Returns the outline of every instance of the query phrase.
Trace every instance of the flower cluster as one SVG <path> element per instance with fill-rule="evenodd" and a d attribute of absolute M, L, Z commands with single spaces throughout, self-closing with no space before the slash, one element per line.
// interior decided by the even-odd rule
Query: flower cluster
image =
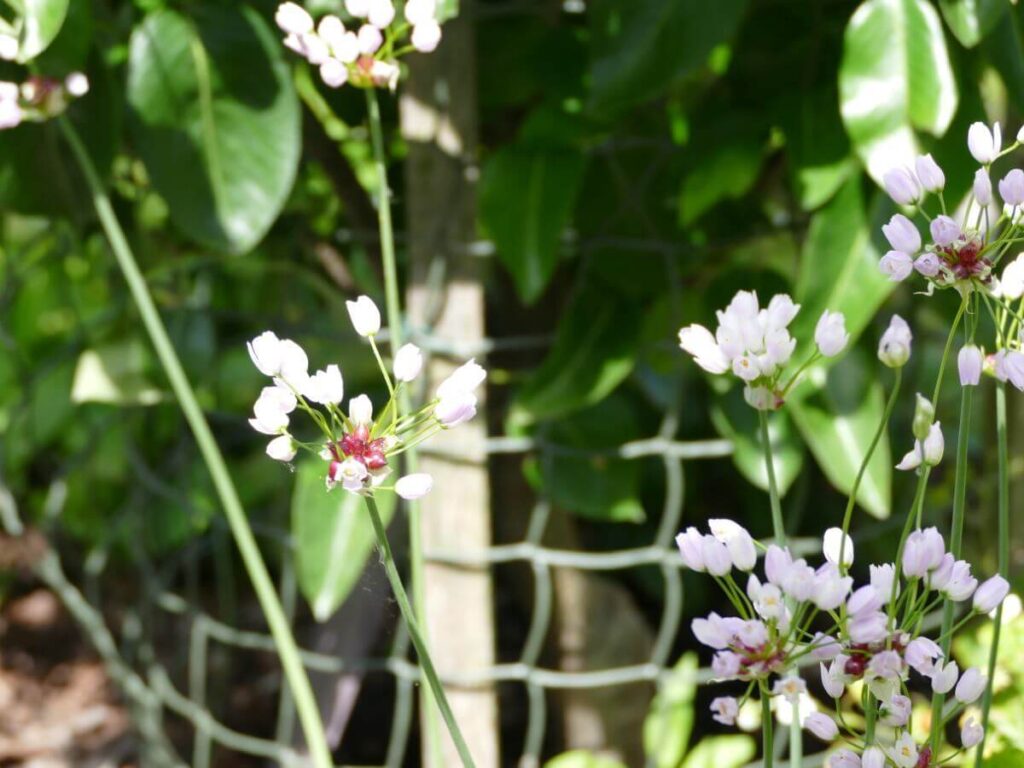
<path fill-rule="evenodd" d="M 285 2 L 278 7 L 275 17 L 276 23 L 285 34 L 284 44 L 319 69 L 323 82 L 330 87 L 338 88 L 347 83 L 360 87 L 387 87 L 394 91 L 400 74 L 397 58 L 410 51 L 433 52 L 441 40 L 442 30 L 437 18 L 437 0 L 407 0 L 399 19 L 392 0 L 345 0 L 349 28 L 340 17 L 332 14 L 325 15 L 316 23 L 303 7 L 293 2 Z"/>
<path fill-rule="evenodd" d="M 372 300 L 365 296 L 346 303 L 356 332 L 369 340 L 391 397 L 375 420 L 372 400 L 363 393 L 349 400 L 347 414 L 341 407 L 344 397 L 344 383 L 340 368 L 334 364 L 310 374 L 307 353 L 295 342 L 266 331 L 247 343 L 249 355 L 260 372 L 274 380 L 271 386 L 264 387 L 255 404 L 251 426 L 260 433 L 274 436 L 265 450 L 272 459 L 290 463 L 301 448 L 316 454 L 328 463 L 325 474 L 328 490 L 339 485 L 351 493 L 364 494 L 383 487 L 391 472 L 392 459 L 444 429 L 452 428 L 474 417 L 478 401 L 475 392 L 487 376 L 483 368 L 471 360 L 456 370 L 438 386 L 434 399 L 412 414 L 400 414 L 398 395 L 401 387 L 415 380 L 423 369 L 423 354 L 414 344 L 406 344 L 395 353 L 391 371 L 385 368 L 374 339 L 381 326 L 381 314 Z M 310 443 L 300 441 L 290 431 L 291 414 L 298 409 L 306 412 L 321 431 L 324 440 Z M 419 498 L 429 492 L 433 481 L 423 473 L 404 476 L 394 484 L 394 490 L 405 499 Z"/>
<path fill-rule="evenodd" d="M 969 564 L 946 551 L 944 540 L 935 528 L 913 531 L 905 539 L 897 562 L 869 566 L 869 582 L 857 587 L 847 571 L 854 559 L 854 544 L 841 529 L 831 528 L 823 538 L 824 563 L 815 568 L 785 548 L 770 544 L 764 554 L 764 582 L 754 574 L 758 547 L 745 529 L 730 520 L 710 520 L 710 535 L 691 527 L 676 538 L 683 563 L 692 570 L 709 573 L 717 580 L 739 615 L 724 617 L 714 613 L 691 623 L 696 640 L 716 651 L 711 665 L 717 679 L 748 682 L 742 700 L 724 695 L 710 704 L 715 721 L 733 726 L 743 703 L 757 688 L 759 694 L 788 702 L 798 709 L 802 727 L 820 739 L 830 743 L 842 736 L 848 746 L 831 756 L 832 768 L 881 768 L 890 763 L 901 768 L 921 768 L 946 762 L 958 749 L 940 759 L 910 732 L 912 671 L 930 691 L 955 697 L 943 712 L 943 725 L 981 697 L 988 681 L 979 669 L 971 668 L 961 673 L 956 662 L 945 655 L 941 644 L 921 633 L 922 618 L 946 601 L 972 604 L 964 620 L 994 610 L 1008 594 L 1009 584 L 997 575 L 979 585 Z M 835 716 L 817 711 L 798 672 L 803 662 L 818 662 L 821 686 L 834 703 Z M 869 734 L 857 720 L 844 716 L 843 703 L 848 687 L 856 682 L 865 688 L 861 706 L 872 707 L 878 724 Z M 978 744 L 982 728 L 968 718 L 961 729 L 962 750 Z M 734 580 L 733 569 L 748 575 L 745 590 Z"/>
<path fill-rule="evenodd" d="M 6 81 L 0 81 L 0 130 L 13 128 L 27 121 L 43 121 L 54 117 L 64 112 L 70 100 L 84 96 L 89 90 L 88 78 L 80 72 L 73 72 L 62 80 L 38 76 L 32 76 L 22 84 Z"/>
<path fill-rule="evenodd" d="M 842 313 L 825 310 L 818 321 L 814 334 L 816 349 L 812 356 L 786 384 L 782 381 L 784 370 L 796 349 L 796 341 L 790 334 L 788 327 L 801 308 L 786 294 L 775 295 L 764 309 L 760 307 L 756 291 L 739 291 L 725 309 L 717 312 L 718 326 L 714 334 L 702 325 L 692 324 L 679 330 L 679 341 L 682 349 L 692 355 L 699 366 L 712 374 L 723 374 L 730 371 L 745 383 L 744 395 L 748 403 L 759 410 L 771 410 L 780 407 L 800 372 L 820 356 L 831 357 L 840 353 L 849 341 Z"/>

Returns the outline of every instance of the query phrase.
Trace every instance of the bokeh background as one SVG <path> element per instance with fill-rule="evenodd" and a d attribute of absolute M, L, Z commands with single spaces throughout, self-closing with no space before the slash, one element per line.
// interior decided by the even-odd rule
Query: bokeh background
<path fill-rule="evenodd" d="M 792 293 L 803 307 L 793 333 L 807 339 L 822 308 L 844 311 L 856 343 L 831 371 L 802 388 L 771 424 L 788 528 L 801 551 L 814 552 L 824 527 L 836 524 L 892 381 L 873 353 L 892 310 L 912 321 L 916 347 L 904 379 L 930 391 L 954 303 L 944 295 L 925 301 L 879 276 L 880 226 L 895 211 L 876 183 L 888 167 L 928 150 L 947 172 L 946 200 L 961 199 L 975 170 L 964 144 L 970 122 L 1000 120 L 1011 138 L 1024 110 L 1024 11 L 1007 0 L 460 0 L 437 54 L 413 57 L 396 96 L 382 95 L 409 336 L 433 355 L 432 376 L 473 355 L 491 371 L 483 420 L 437 445 L 423 460 L 439 479 L 424 509 L 430 641 L 481 766 L 728 768 L 758 761 L 755 736 L 729 733 L 709 720 L 706 661 L 689 632 L 689 619 L 721 606 L 706 580 L 680 571 L 671 540 L 681 527 L 725 515 L 768 537 L 768 503 L 755 419 L 736 386 L 707 378 L 676 346 L 679 326 L 712 320 L 737 289 Z M 358 503 L 323 491 L 322 465 L 274 465 L 245 421 L 262 383 L 243 343 L 268 327 L 305 345 L 315 366 L 340 362 L 349 392 L 384 396 L 371 358 L 351 329 L 343 301 L 364 293 L 383 301 L 374 177 L 363 93 L 330 89 L 279 44 L 271 2 L 71 0 L 62 29 L 37 66 L 47 76 L 86 70 L 93 89 L 68 111 L 101 172 L 228 462 L 299 634 L 340 765 L 454 765 L 430 746 L 407 637 L 371 547 L 372 535 Z M 0 132 L 0 602 L 0 763 L 16 765 L 296 765 L 302 742 L 263 624 L 195 444 L 175 404 L 97 221 L 85 183 L 52 123 Z M 861 488 L 854 528 L 860 562 L 888 560 L 913 488 L 890 467 L 909 446 L 913 388 L 908 386 Z M 994 405 L 983 387 L 971 449 L 968 559 L 995 571 Z M 990 766 L 1022 764 L 1020 632 L 1008 632 L 998 684 Z M 925 508 L 929 521 L 945 521 L 953 478 L 948 466 L 934 473 Z M 963 660 L 984 658 L 988 632 L 969 632 L 958 649 Z M 948 384 L 937 412 L 953 444 L 956 387 Z M 387 509 L 402 562 L 409 523 L 403 509 Z M 1019 499 L 1021 430 L 1010 427 L 1013 486 Z M 340 10 L 341 2 L 309 0 L 313 14 Z M 4 63 L 0 80 L 25 74 Z"/>

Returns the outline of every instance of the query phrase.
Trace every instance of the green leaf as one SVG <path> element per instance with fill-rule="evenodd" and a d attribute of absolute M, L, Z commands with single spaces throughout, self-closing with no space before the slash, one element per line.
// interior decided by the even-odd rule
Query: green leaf
<path fill-rule="evenodd" d="M 938 14 L 932 5 L 924 0 L 865 0 L 850 18 L 844 37 L 844 48 L 839 77 L 841 114 L 852 143 L 874 180 L 880 183 L 885 172 L 895 166 L 909 165 L 920 151 L 915 129 L 925 131 L 935 136 L 942 136 L 949 126 L 957 107 L 958 93 Z"/>
<path fill-rule="evenodd" d="M 686 754 L 694 720 L 694 710 L 693 703 L 696 690 L 696 673 L 698 662 L 696 654 L 690 651 L 681 657 L 653 700 L 651 708 L 644 722 L 644 746 L 651 763 L 658 768 L 678 768 Z"/>
<path fill-rule="evenodd" d="M 1003 80 L 1010 101 L 1019 111 L 1024 109 L 1024 44 L 1022 36 L 1021 21 L 1019 10 L 1008 13 L 982 41 L 981 49 Z"/>
<path fill-rule="evenodd" d="M 688 756 L 683 764 L 683 768 L 739 768 L 752 760 L 756 753 L 756 747 L 753 739 L 744 735 L 729 735 L 708 737 L 700 741 Z"/>
<path fill-rule="evenodd" d="M 642 317 L 630 303 L 598 283 L 586 284 L 565 310 L 552 350 L 544 361 L 519 390 L 510 410 L 509 425 L 511 430 L 521 429 L 539 420 L 561 417 L 598 402 L 605 397 L 629 375 L 635 364 L 636 344 L 642 329 Z"/>
<path fill-rule="evenodd" d="M 747 8 L 747 0 L 718 0 L 712 3 L 696 0 L 596 0 L 588 10 L 592 22 L 591 109 L 598 112 L 616 112 L 655 97 L 704 66 L 715 47 L 731 41 Z"/>
<path fill-rule="evenodd" d="M 553 275 L 558 262 L 560 241 L 572 215 L 586 163 L 583 153 L 570 147 L 531 145 L 509 145 L 494 153 L 483 168 L 480 192 L 480 216 L 483 227 L 495 244 L 498 256 L 513 278 L 519 295 L 524 303 L 531 304 L 540 297 Z"/>
<path fill-rule="evenodd" d="M 147 380 L 145 374 L 147 359 L 146 348 L 137 342 L 124 342 L 93 349 L 84 350 L 79 357 L 75 371 L 70 400 L 75 403 L 97 402 L 121 405 L 153 405 L 163 400 L 162 393 Z"/>
<path fill-rule="evenodd" d="M 747 139 L 721 145 L 709 154 L 704 155 L 695 167 L 685 176 L 679 203 L 680 221 L 684 227 L 688 226 L 719 202 L 728 199 L 738 199 L 747 193 L 759 176 L 762 156 L 762 143 L 754 139 Z"/>
<path fill-rule="evenodd" d="M 788 120 L 787 142 L 796 194 L 803 210 L 814 210 L 829 201 L 850 177 L 859 172 L 859 164 L 853 155 L 837 109 L 838 94 L 834 81 L 826 87 L 822 87 L 794 98 L 793 107 L 784 117 Z"/>
<path fill-rule="evenodd" d="M 816 393 L 803 396 L 804 388 L 800 386 L 787 403 L 787 408 L 820 467 L 834 487 L 846 495 L 850 493 L 856 476 L 884 414 L 885 398 L 883 388 L 861 355 L 851 353 L 842 358 L 828 373 L 824 386 Z M 859 487 L 857 502 L 874 517 L 884 519 L 890 515 L 892 474 L 892 463 L 887 434 L 883 434 Z M 822 369 L 814 369 L 812 376 L 824 375 Z"/>
<path fill-rule="evenodd" d="M 459 12 L 459 0 L 439 0 L 437 4 L 436 16 L 439 22 L 444 22 L 458 16 Z"/>
<path fill-rule="evenodd" d="M 309 603 L 316 621 L 325 622 L 344 601 L 355 585 L 375 544 L 374 533 L 362 497 L 338 489 L 332 492 L 326 491 L 324 479 L 327 464 L 316 459 L 299 463 L 292 501 L 292 531 L 295 543 L 295 563 L 300 590 Z M 385 525 L 389 523 L 395 511 L 395 494 L 381 493 L 377 496 L 379 509 Z"/>
<path fill-rule="evenodd" d="M 964 47 L 971 48 L 978 44 L 996 25 L 1002 16 L 1009 8 L 1008 0 L 940 0 L 939 4 L 945 21 L 955 36 Z"/>
<path fill-rule="evenodd" d="M 557 756 L 546 762 L 544 768 L 625 768 L 625 765 L 616 759 L 595 754 L 585 750 L 573 750 Z"/>
<path fill-rule="evenodd" d="M 763 490 L 768 490 L 768 482 L 763 445 L 761 440 L 758 413 L 744 401 L 741 387 L 734 387 L 716 400 L 710 411 L 711 421 L 721 436 L 732 441 L 734 449 L 732 456 L 735 465 L 742 475 L 755 486 Z M 769 437 L 771 441 L 776 479 L 780 495 L 784 496 L 793 482 L 799 474 L 803 464 L 803 453 L 801 441 L 793 428 L 785 409 L 769 414 Z"/>
<path fill-rule="evenodd" d="M 19 0 L 22 25 L 20 31 L 19 40 L 18 63 L 30 62 L 46 49 L 59 33 L 68 12 L 69 0 Z"/>
<path fill-rule="evenodd" d="M 539 476 L 547 496 L 559 506 L 586 518 L 612 522 L 642 522 L 645 515 L 640 498 L 641 465 L 638 461 L 591 455 L 594 451 L 613 448 L 638 436 L 639 425 L 631 403 L 627 398 L 613 394 L 596 405 L 553 422 L 544 431 L 545 441 L 558 447 L 545 449 L 537 460 L 536 473 L 529 467 L 527 473 Z M 591 454 L 573 453 L 573 448 Z"/>
<path fill-rule="evenodd" d="M 825 309 L 842 312 L 846 319 L 846 326 L 852 342 L 858 338 L 895 286 L 878 269 L 879 254 L 872 242 L 858 178 L 852 178 L 844 185 L 828 205 L 814 215 L 806 239 L 794 296 L 801 309 L 791 329 L 794 339 L 811 338 L 816 324 Z"/>
<path fill-rule="evenodd" d="M 173 221 L 190 237 L 209 247 L 240 254 L 258 243 L 276 218 L 292 186 L 300 156 L 300 110 L 281 45 L 259 15 L 246 5 L 236 9 L 208 5 L 194 6 L 194 19 L 168 9 L 152 12 L 133 33 L 130 44 L 127 96 L 132 110 L 133 139 L 157 191 L 167 200 Z"/>

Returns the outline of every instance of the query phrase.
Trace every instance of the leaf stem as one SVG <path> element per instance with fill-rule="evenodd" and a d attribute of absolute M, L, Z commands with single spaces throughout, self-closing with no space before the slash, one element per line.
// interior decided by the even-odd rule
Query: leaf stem
<path fill-rule="evenodd" d="M 768 480 L 774 540 L 778 546 L 786 546 L 786 537 L 774 467 L 773 456 L 769 434 L 767 414 L 765 410 L 759 410 L 760 429 L 765 458 L 765 467 Z"/>
<path fill-rule="evenodd" d="M 474 763 L 467 745 L 456 721 L 418 626 L 416 618 L 396 567 L 384 527 L 375 500 L 368 495 L 365 500 L 376 537 L 382 561 L 397 602 L 408 627 L 410 637 L 418 655 L 421 668 L 444 720 L 465 768 L 474 768 Z"/>
<path fill-rule="evenodd" d="M 774 724 L 771 706 L 770 699 L 766 685 L 762 682 L 761 687 L 762 722 L 763 758 L 762 760 L 764 768 L 773 768 L 774 752 L 773 736 Z"/>
<path fill-rule="evenodd" d="M 225 462 L 178 357 L 99 176 L 85 147 L 71 123 L 64 117 L 59 117 L 58 124 L 85 176 L 97 214 L 159 359 L 177 399 L 182 412 L 193 433 L 220 500 L 246 570 L 264 614 L 293 697 L 313 763 L 316 768 L 332 768 L 333 763 L 318 708 L 290 626 L 264 562 Z"/>

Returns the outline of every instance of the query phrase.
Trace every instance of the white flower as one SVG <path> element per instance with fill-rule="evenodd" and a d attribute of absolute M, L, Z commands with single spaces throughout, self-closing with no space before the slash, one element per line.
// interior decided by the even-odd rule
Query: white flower
<path fill-rule="evenodd" d="M 90 85 L 87 77 L 84 73 L 75 71 L 67 75 L 65 79 L 65 90 L 72 96 L 78 98 L 86 95 L 89 91 Z"/>
<path fill-rule="evenodd" d="M 930 252 L 926 252 L 913 261 L 914 269 L 920 274 L 927 277 L 935 277 L 940 271 L 942 267 L 942 263 L 934 253 Z"/>
<path fill-rule="evenodd" d="M 938 246 L 943 247 L 951 245 L 961 237 L 962 233 L 960 225 L 950 217 L 945 215 L 939 215 L 934 218 L 930 224 L 930 232 L 934 241 Z"/>
<path fill-rule="evenodd" d="M 804 722 L 804 727 L 821 740 L 827 742 L 833 741 L 838 735 L 838 727 L 833 719 L 827 715 L 818 712 L 814 712 L 807 716 Z"/>
<path fill-rule="evenodd" d="M 422 53 L 429 53 L 434 51 L 439 44 L 442 36 L 442 32 L 441 27 L 437 21 L 432 20 L 428 20 L 415 25 L 410 36 L 410 41 L 413 47 L 418 51 Z"/>
<path fill-rule="evenodd" d="M 254 418 L 249 420 L 251 426 L 256 430 L 264 434 L 273 435 L 281 433 L 289 424 L 289 414 L 296 406 L 297 401 L 294 394 L 280 387 L 264 387 L 254 406 Z"/>
<path fill-rule="evenodd" d="M 684 564 L 688 568 L 697 572 L 705 572 L 705 565 L 703 555 L 703 536 L 695 527 L 691 526 L 684 531 L 678 534 L 675 540 Z"/>
<path fill-rule="evenodd" d="M 970 598 L 977 587 L 978 582 L 971 574 L 971 565 L 965 561 L 959 560 L 953 563 L 949 570 L 948 574 L 944 574 L 944 583 L 940 585 L 936 583 L 935 575 L 932 579 L 932 588 L 937 589 L 954 602 L 961 602 Z M 953 560 L 952 555 L 947 554 L 945 559 Z"/>
<path fill-rule="evenodd" d="M 395 64 L 377 59 L 372 62 L 370 69 L 370 76 L 375 85 L 379 87 L 385 86 L 392 91 L 396 90 L 400 72 L 399 67 Z"/>
<path fill-rule="evenodd" d="M 0 60 L 14 61 L 17 57 L 19 52 L 19 43 L 16 37 L 6 34 L 0 33 Z"/>
<path fill-rule="evenodd" d="M 1003 381 L 1009 380 L 1017 389 L 1024 391 L 1024 354 L 1016 350 L 1001 350 L 995 355 L 994 364 L 994 373 L 998 380 Z"/>
<path fill-rule="evenodd" d="M 983 365 L 983 356 L 981 351 L 976 345 L 971 344 L 963 346 L 958 354 L 958 369 L 961 386 L 975 386 L 979 384 Z"/>
<path fill-rule="evenodd" d="M 346 306 L 353 325 L 356 331 L 360 336 L 369 337 L 379 332 L 381 327 L 381 317 L 380 312 L 375 303 L 368 296 L 362 295 L 354 301 L 346 301 Z"/>
<path fill-rule="evenodd" d="M 350 64 L 356 61 L 360 53 L 358 39 L 355 33 L 346 30 L 338 16 L 329 15 L 322 18 L 317 29 L 318 34 L 329 47 L 333 56 L 339 61 L 346 64 Z"/>
<path fill-rule="evenodd" d="M 373 408 L 371 400 L 365 394 L 355 397 L 349 401 L 349 419 L 355 425 L 369 426 L 372 422 L 372 418 Z"/>
<path fill-rule="evenodd" d="M 735 724 L 739 709 L 737 700 L 733 697 L 717 697 L 711 701 L 710 709 L 713 713 L 713 719 L 718 722 L 724 725 L 731 726 Z"/>
<path fill-rule="evenodd" d="M 944 451 L 944 440 L 941 428 L 940 422 L 936 421 L 931 425 L 928 435 L 922 443 L 923 462 L 931 466 L 935 466 L 941 463 Z"/>
<path fill-rule="evenodd" d="M 423 363 L 423 357 L 419 348 L 415 344 L 407 343 L 400 348 L 395 355 L 393 366 L 394 375 L 396 380 L 402 382 L 410 382 L 416 379 L 422 369 Z"/>
<path fill-rule="evenodd" d="M 881 722 L 890 727 L 902 727 L 908 722 L 912 709 L 912 703 L 909 697 L 899 694 L 894 694 L 887 702 L 882 705 L 880 713 L 882 715 Z"/>
<path fill-rule="evenodd" d="M 908 536 L 904 546 L 902 561 L 904 575 L 911 578 L 922 578 L 931 570 L 939 567 L 945 554 L 944 540 L 935 526 L 922 530 L 915 530 Z"/>
<path fill-rule="evenodd" d="M 783 678 L 776 680 L 772 689 L 772 693 L 777 696 L 782 696 L 792 703 L 798 702 L 802 694 L 806 693 L 806 684 L 803 679 L 796 675 L 791 674 Z"/>
<path fill-rule="evenodd" d="M 826 530 L 823 537 L 822 551 L 827 561 L 834 564 L 838 564 L 840 559 L 840 552 L 842 549 L 842 564 L 847 567 L 854 562 L 854 546 L 851 538 L 843 533 L 842 528 L 833 527 Z"/>
<path fill-rule="evenodd" d="M 380 30 L 376 27 L 370 24 L 363 24 L 358 31 L 357 38 L 359 52 L 365 55 L 373 55 L 380 48 L 383 43 L 383 36 Z"/>
<path fill-rule="evenodd" d="M 895 565 L 890 563 L 875 565 L 873 564 L 869 566 L 870 578 L 870 583 L 882 600 L 883 604 L 889 603 L 892 595 L 892 590 L 895 574 Z"/>
<path fill-rule="evenodd" d="M 344 489 L 350 492 L 357 493 L 363 490 L 365 486 L 365 481 L 369 473 L 365 465 L 361 462 L 353 458 L 349 458 L 341 462 L 332 462 L 328 476 L 328 487 L 340 483 Z"/>
<path fill-rule="evenodd" d="M 913 254 L 920 250 L 922 242 L 919 231 L 912 221 L 902 214 L 894 214 L 888 223 L 882 226 L 882 232 L 894 250 L 903 252 L 907 254 Z"/>
<path fill-rule="evenodd" d="M 294 440 L 290 435 L 285 434 L 277 437 L 270 441 L 266 448 L 266 452 L 269 457 L 275 460 L 283 462 L 290 462 L 295 456 L 297 452 L 297 445 Z"/>
<path fill-rule="evenodd" d="M 893 168 L 883 175 L 883 184 L 887 192 L 894 202 L 901 205 L 911 205 L 920 201 L 922 197 L 922 191 L 919 183 L 912 172 L 903 168 Z"/>
<path fill-rule="evenodd" d="M 714 576 L 723 576 L 729 573 L 733 566 L 732 557 L 727 546 L 712 535 L 704 535 L 702 539 L 702 555 L 707 572 Z"/>
<path fill-rule="evenodd" d="M 691 629 L 696 639 L 701 643 L 716 650 L 724 650 L 733 642 L 739 628 L 743 621 L 734 617 L 723 618 L 713 611 L 705 618 L 694 618 L 691 623 Z"/>
<path fill-rule="evenodd" d="M 894 679 L 899 678 L 903 670 L 903 661 L 899 653 L 893 650 L 877 652 L 873 655 L 868 665 L 868 671 L 872 677 L 886 679 Z"/>
<path fill-rule="evenodd" d="M 851 750 L 843 748 L 839 750 L 830 756 L 827 764 L 828 768 L 862 768 L 861 758 Z"/>
<path fill-rule="evenodd" d="M 774 393 L 766 387 L 752 387 L 746 386 L 743 392 L 745 402 L 752 407 L 760 411 L 765 411 L 774 410 L 776 403 L 776 399 Z"/>
<path fill-rule="evenodd" d="M 878 611 L 884 603 L 883 597 L 871 584 L 862 586 L 853 592 L 847 602 L 847 611 L 852 615 Z"/>
<path fill-rule="evenodd" d="M 398 495 L 404 499 L 409 500 L 419 499 L 429 493 L 432 488 L 433 480 L 429 474 L 423 473 L 416 473 L 401 477 L 395 484 L 395 490 Z"/>
<path fill-rule="evenodd" d="M 414 26 L 428 21 L 432 21 L 436 19 L 436 0 L 408 0 L 405 5 L 404 14 L 407 21 Z"/>
<path fill-rule="evenodd" d="M 991 204 L 993 197 L 991 179 L 986 168 L 980 168 L 976 171 L 973 183 L 973 193 L 978 203 L 983 206 Z"/>
<path fill-rule="evenodd" d="M 1003 600 L 1009 592 L 1009 584 L 1001 575 L 991 577 L 980 585 L 974 594 L 973 605 L 974 610 L 980 613 L 988 613 L 997 607 Z"/>
<path fill-rule="evenodd" d="M 852 578 L 841 576 L 835 564 L 827 562 L 816 571 L 813 583 L 813 593 L 809 599 L 821 610 L 826 611 L 834 610 L 843 603 L 852 586 Z"/>
<path fill-rule="evenodd" d="M 844 695 L 846 685 L 849 681 L 849 677 L 845 673 L 844 668 L 848 657 L 842 656 L 838 656 L 827 666 L 823 663 L 819 664 L 821 680 L 822 684 L 829 696 L 835 699 L 839 699 Z"/>
<path fill-rule="evenodd" d="M 434 408 L 434 416 L 445 428 L 452 428 L 471 419 L 475 416 L 478 402 L 476 396 L 468 392 L 456 391 L 446 397 L 442 398 Z"/>
<path fill-rule="evenodd" d="M 964 704 L 970 704 L 977 700 L 985 690 L 987 683 L 987 677 L 976 667 L 971 667 L 964 672 L 956 686 L 955 691 L 955 698 L 960 702 Z"/>
<path fill-rule="evenodd" d="M 341 62 L 334 58 L 330 58 L 320 65 L 320 74 L 323 81 L 328 87 L 335 88 L 339 88 L 347 82 L 349 77 L 349 73 L 347 67 Z"/>
<path fill-rule="evenodd" d="M 998 155 L 1001 148 L 1001 131 L 999 123 L 995 123 L 992 129 L 980 122 L 975 122 L 969 127 L 968 136 L 968 147 L 971 154 L 977 162 L 983 165 L 989 165 Z"/>
<path fill-rule="evenodd" d="M 1015 300 L 1024 296 L 1024 254 L 1021 254 L 1005 267 L 1000 280 L 1000 288 L 1001 294 L 1005 299 Z"/>
<path fill-rule="evenodd" d="M 894 250 L 890 250 L 879 260 L 879 270 L 893 282 L 899 282 L 909 277 L 913 270 L 914 262 L 910 255 L 901 251 Z"/>
<path fill-rule="evenodd" d="M 370 0 L 345 0 L 345 6 L 348 13 L 355 18 L 365 18 L 369 12 L 371 3 Z"/>
<path fill-rule="evenodd" d="M 380 29 L 383 29 L 391 24 L 395 16 L 395 9 L 391 0 L 369 0 L 369 6 L 367 16 L 369 22 Z"/>
<path fill-rule="evenodd" d="M 298 35 L 288 35 L 284 40 L 285 46 L 302 56 L 312 65 L 318 66 L 330 59 L 330 50 L 327 44 L 314 32 Z"/>
<path fill-rule="evenodd" d="M 260 372 L 268 376 L 279 376 L 281 363 L 280 342 L 279 338 L 272 331 L 266 331 L 247 343 L 247 347 L 251 360 Z"/>
<path fill-rule="evenodd" d="M 343 400 L 344 390 L 342 375 L 338 366 L 331 364 L 324 370 L 317 372 L 309 378 L 302 393 L 307 399 L 320 404 L 338 404 Z"/>
<path fill-rule="evenodd" d="M 871 643 L 878 642 L 884 639 L 888 632 L 888 618 L 887 613 L 880 611 L 871 612 L 868 611 L 852 615 L 849 622 L 848 631 L 851 640 L 855 643 Z"/>
<path fill-rule="evenodd" d="M 693 324 L 681 329 L 678 334 L 680 347 L 693 357 L 698 366 L 713 374 L 722 374 L 729 370 L 730 364 L 711 333 L 708 329 L 698 324 Z"/>
<path fill-rule="evenodd" d="M 301 6 L 293 2 L 286 2 L 278 6 L 275 15 L 275 23 L 285 34 L 300 36 L 313 31 L 314 23 L 309 13 Z"/>
<path fill-rule="evenodd" d="M 14 128 L 18 126 L 22 122 L 24 115 L 23 111 L 17 99 L 6 99 L 0 98 L 0 130 Z"/>
<path fill-rule="evenodd" d="M 1010 206 L 1018 206 L 1024 203 L 1024 171 L 1017 169 L 1013 169 L 999 182 L 998 186 L 1000 195 L 1005 203 Z"/>
<path fill-rule="evenodd" d="M 845 328 L 845 318 L 842 313 L 825 310 L 817 323 L 815 331 L 815 341 L 821 353 L 827 357 L 833 357 L 843 350 L 849 341 L 849 336 Z"/>
<path fill-rule="evenodd" d="M 912 333 L 907 323 L 897 315 L 893 315 L 887 329 L 883 334 L 880 341 L 878 352 L 878 356 L 881 362 L 890 367 L 902 367 L 910 357 L 911 349 Z"/>
<path fill-rule="evenodd" d="M 916 744 L 912 736 L 908 733 L 904 732 L 895 742 L 892 756 L 894 761 L 899 768 L 914 768 L 917 764 L 919 757 L 919 752 Z"/>
<path fill-rule="evenodd" d="M 279 339 L 274 333 L 267 331 L 247 343 L 248 352 L 255 366 L 264 374 L 282 380 L 294 389 L 301 389 L 308 375 L 308 359 L 303 349 L 293 341 L 286 339 Z"/>
<path fill-rule="evenodd" d="M 968 718 L 961 729 L 961 739 L 962 745 L 965 749 L 969 749 L 978 745 L 982 740 L 984 735 L 984 731 L 981 725 L 975 722 L 973 718 Z"/>
<path fill-rule="evenodd" d="M 908 665 L 923 675 L 930 675 L 934 669 L 934 661 L 942 656 L 941 647 L 929 638 L 921 636 L 911 641 L 904 650 L 904 658 Z"/>
<path fill-rule="evenodd" d="M 862 768 L 884 768 L 886 761 L 885 753 L 878 746 L 870 746 L 863 753 L 861 761 Z"/>
<path fill-rule="evenodd" d="M 917 158 L 915 164 L 916 173 L 921 185 L 925 191 L 932 192 L 939 192 L 944 188 L 945 182 L 945 178 L 941 169 L 930 154 L 925 154 Z"/>
<path fill-rule="evenodd" d="M 726 545 L 733 565 L 740 571 L 751 571 L 755 566 L 757 557 L 755 545 L 752 538 L 747 530 L 732 520 L 724 519 L 709 519 L 708 524 L 712 534 L 716 540 Z"/>
<path fill-rule="evenodd" d="M 930 676 L 932 684 L 933 691 L 937 693 L 944 694 L 952 690 L 959 676 L 959 669 L 956 661 L 949 661 L 946 665 L 936 664 Z"/>
<path fill-rule="evenodd" d="M 472 393 L 486 380 L 486 370 L 474 361 L 476 359 L 471 359 L 451 373 L 436 389 L 436 397 L 442 400 L 460 393 Z"/>

